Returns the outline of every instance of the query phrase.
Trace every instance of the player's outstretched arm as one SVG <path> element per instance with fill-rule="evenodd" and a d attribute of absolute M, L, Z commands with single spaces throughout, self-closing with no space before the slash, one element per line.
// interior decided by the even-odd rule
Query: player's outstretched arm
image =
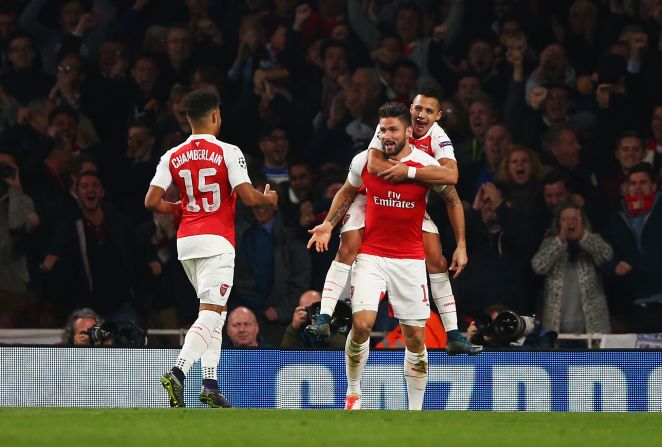
<path fill-rule="evenodd" d="M 391 182 L 397 183 L 409 180 L 414 180 L 427 186 L 446 185 L 453 185 L 457 183 L 458 177 L 458 172 L 456 160 L 446 159 L 440 159 L 444 162 L 439 166 L 430 165 L 418 168 L 411 167 L 399 161 L 389 159 L 385 161 L 390 165 L 389 169 L 383 170 L 377 174 L 385 180 Z"/>
<path fill-rule="evenodd" d="M 464 211 L 462 203 L 456 190 L 453 185 L 449 185 L 439 191 L 440 195 L 445 203 L 450 222 L 453 229 L 456 241 L 456 248 L 453 254 L 451 264 L 448 269 L 454 272 L 453 278 L 457 278 L 461 273 L 467 264 L 468 260 L 466 249 L 465 224 Z"/>
<path fill-rule="evenodd" d="M 328 250 L 328 243 L 330 239 L 332 230 L 345 214 L 349 208 L 355 197 L 358 189 L 346 181 L 343 186 L 336 194 L 333 199 L 330 209 L 323 223 L 308 231 L 312 235 L 306 247 L 310 249 L 314 244 L 317 252 L 323 252 Z"/>
<path fill-rule="evenodd" d="M 250 183 L 246 182 L 235 187 L 235 190 L 238 196 L 245 205 L 249 207 L 266 206 L 270 205 L 276 207 L 278 202 L 278 197 L 276 191 L 271 190 L 269 183 L 265 187 L 264 194 L 255 189 Z"/>
<path fill-rule="evenodd" d="M 150 185 L 144 202 L 147 209 L 153 212 L 164 214 L 175 214 L 181 211 L 181 202 L 174 203 L 163 200 L 165 194 L 165 190 L 159 186 Z"/>

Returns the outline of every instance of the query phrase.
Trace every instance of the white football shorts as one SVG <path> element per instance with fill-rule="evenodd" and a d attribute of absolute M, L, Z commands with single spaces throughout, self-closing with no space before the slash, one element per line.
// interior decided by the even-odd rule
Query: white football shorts
<path fill-rule="evenodd" d="M 388 258 L 361 253 L 357 256 L 351 272 L 351 300 L 353 313 L 365 310 L 377 311 L 380 299 L 387 293 L 389 302 L 395 316 L 401 320 L 427 320 L 430 315 L 430 297 L 427 284 L 427 277 L 425 261 L 421 259 L 400 259 Z"/>
<path fill-rule="evenodd" d="M 195 289 L 201 304 L 210 304 L 222 306 L 226 305 L 230 294 L 233 282 L 235 253 L 223 253 L 223 254 L 202 258 L 195 258 L 180 261 L 183 266 L 187 276 Z"/>
<path fill-rule="evenodd" d="M 366 206 L 367 200 L 365 194 L 357 194 L 354 200 L 350 206 L 343 219 L 343 223 L 340 232 L 341 233 L 349 231 L 361 229 L 365 227 Z M 439 234 L 438 228 L 427 212 L 426 212 L 424 216 L 422 227 L 422 232 Z"/>

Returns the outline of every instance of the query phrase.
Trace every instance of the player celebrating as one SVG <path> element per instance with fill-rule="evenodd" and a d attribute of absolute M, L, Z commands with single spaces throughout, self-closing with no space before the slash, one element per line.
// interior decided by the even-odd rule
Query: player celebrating
<path fill-rule="evenodd" d="M 414 180 L 423 182 L 433 180 L 450 186 L 441 191 L 455 236 L 457 247 L 454 253 L 450 269 L 455 271 L 454 278 L 460 274 L 467 262 L 463 208 L 454 186 L 458 177 L 457 165 L 451 141 L 437 122 L 442 117 L 440 95 L 434 90 L 424 89 L 417 93 L 410 108 L 412 119 L 413 135 L 409 137 L 409 143 L 437 159 L 442 169 L 425 167 L 417 169 L 394 160 L 385 160 L 379 134 L 379 125 L 369 148 L 368 172 L 378 174 L 388 181 L 395 182 Z M 329 323 L 336 304 L 347 285 L 350 271 L 363 237 L 366 204 L 364 195 L 359 193 L 345 216 L 341 230 L 341 243 L 336 256 L 329 269 L 324 286 L 320 315 L 315 325 L 307 326 L 306 331 L 322 339 L 329 336 Z M 447 352 L 451 355 L 463 353 L 476 354 L 482 350 L 482 346 L 470 344 L 458 331 L 455 301 L 448 275 L 448 263 L 442 254 L 438 228 L 426 213 L 423 225 L 423 239 L 427 269 L 430 277 L 431 292 L 447 334 Z"/>
<path fill-rule="evenodd" d="M 308 244 L 310 248 L 314 243 L 318 251 L 326 250 L 333 226 L 349 206 L 361 186 L 365 185 L 366 196 L 365 233 L 352 273 L 352 328 L 348 336 L 345 350 L 346 370 L 348 385 L 344 409 L 361 409 L 360 379 L 369 354 L 370 333 L 376 319 L 379 300 L 387 291 L 395 316 L 399 318 L 405 344 L 404 372 L 410 410 L 421 410 L 428 374 L 427 352 L 424 342 L 426 320 L 430 317 L 422 226 L 426 208 L 429 186 L 417 182 L 391 183 L 367 171 L 368 151 L 364 151 L 353 159 L 347 180 L 334 199 L 328 215 L 324 222 L 310 231 L 313 235 Z M 379 108 L 381 142 L 385 155 L 414 169 L 431 166 L 430 173 L 441 170 L 435 159 L 408 144 L 407 137 L 411 135 L 411 114 L 407 107 L 398 102 L 388 102 Z"/>
<path fill-rule="evenodd" d="M 244 156 L 238 147 L 217 140 L 221 119 L 217 96 L 207 91 L 195 90 L 186 99 L 186 112 L 193 134 L 183 143 L 167 151 L 162 157 L 145 198 L 145 205 L 149 210 L 159 213 L 183 213 L 177 236 L 178 256 L 200 300 L 198 317 L 189 330 L 175 366 L 160 379 L 168 394 L 171 407 L 184 407 L 184 379 L 193 364 L 200 358 L 203 372 L 203 384 L 199 400 L 213 408 L 230 407 L 229 403 L 219 391 L 217 380 L 217 368 L 220 357 L 222 329 L 225 321 L 227 300 L 233 283 L 235 245 L 235 205 L 237 196 L 249 207 L 277 204 L 277 194 L 267 186 L 263 194 L 253 188 L 248 175 Z M 164 193 L 174 181 L 180 193 L 181 202 L 173 203 L 163 200 Z"/>

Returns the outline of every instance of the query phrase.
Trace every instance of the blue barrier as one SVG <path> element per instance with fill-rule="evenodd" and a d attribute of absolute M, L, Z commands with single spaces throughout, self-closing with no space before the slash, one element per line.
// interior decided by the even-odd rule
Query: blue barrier
<path fill-rule="evenodd" d="M 487 352 L 475 357 L 449 357 L 443 352 L 430 352 L 430 376 L 423 409 L 524 411 L 662 411 L 662 351 L 579 351 L 574 352 Z M 0 347 L 0 406 L 160 407 L 167 406 L 167 399 L 157 380 L 174 362 L 179 350 L 163 349 L 129 349 L 107 348 L 85 349 L 46 347 Z M 334 351 L 223 350 L 219 372 L 219 381 L 223 392 L 236 407 L 284 408 L 341 408 L 346 386 L 343 352 Z M 406 390 L 402 372 L 403 351 L 373 351 L 366 366 L 363 384 L 363 408 L 384 409 L 406 409 Z M 196 399 L 202 377 L 197 363 L 187 377 L 186 400 L 188 407 L 202 406 Z"/>

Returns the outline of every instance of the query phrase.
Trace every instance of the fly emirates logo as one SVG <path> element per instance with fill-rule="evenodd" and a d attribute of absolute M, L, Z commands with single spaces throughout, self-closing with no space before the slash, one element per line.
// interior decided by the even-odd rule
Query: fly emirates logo
<path fill-rule="evenodd" d="M 409 201 L 401 200 L 401 194 L 397 193 L 393 191 L 387 191 L 387 198 L 383 198 L 375 196 L 373 196 L 374 203 L 379 206 L 393 207 L 396 208 L 412 209 L 416 206 L 414 201 Z"/>

